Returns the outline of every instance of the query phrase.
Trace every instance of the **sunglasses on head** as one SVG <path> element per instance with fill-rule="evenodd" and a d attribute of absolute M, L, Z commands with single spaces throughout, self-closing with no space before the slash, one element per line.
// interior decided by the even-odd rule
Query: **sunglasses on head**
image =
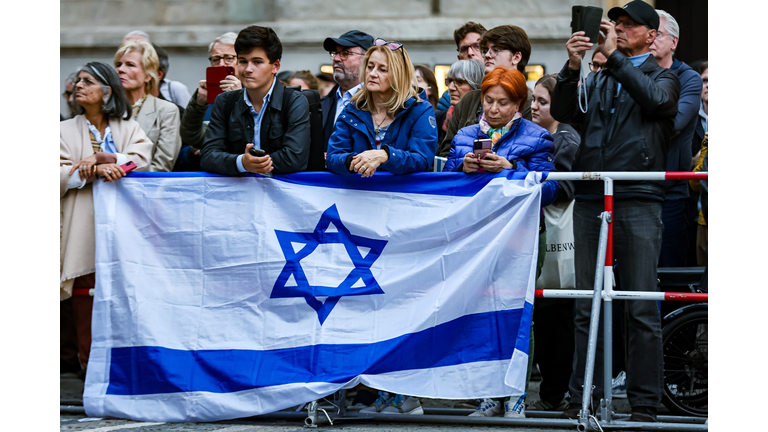
<path fill-rule="evenodd" d="M 374 46 L 387 46 L 391 51 L 395 51 L 399 49 L 403 48 L 403 44 L 398 42 L 389 42 L 381 38 L 377 38 L 374 42 Z M 404 49 L 400 51 L 403 58 L 405 64 L 405 58 L 403 53 Z"/>

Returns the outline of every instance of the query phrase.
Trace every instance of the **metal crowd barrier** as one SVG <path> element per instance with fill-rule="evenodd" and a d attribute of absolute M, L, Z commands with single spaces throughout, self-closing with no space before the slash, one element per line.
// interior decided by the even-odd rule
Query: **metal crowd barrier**
<path fill-rule="evenodd" d="M 253 418 L 260 419 L 304 420 L 305 427 L 316 427 L 323 424 L 333 424 L 333 420 L 420 423 L 554 427 L 576 427 L 578 431 L 624 428 L 637 430 L 702 431 L 709 430 L 704 418 L 659 415 L 657 423 L 627 422 L 628 416 L 614 413 L 612 405 L 612 303 L 614 299 L 635 300 L 708 301 L 708 294 L 623 291 L 613 291 L 613 233 L 612 224 L 613 202 L 613 181 L 626 180 L 708 180 L 708 172 L 548 172 L 547 180 L 595 181 L 602 180 L 604 185 L 605 204 L 599 238 L 599 245 L 593 292 L 582 290 L 536 290 L 536 297 L 551 298 L 593 298 L 581 410 L 578 420 L 558 419 L 559 412 L 528 411 L 525 419 L 516 419 L 467 416 L 474 410 L 425 408 L 425 415 L 363 415 L 346 410 L 346 390 L 342 390 L 333 395 L 333 406 L 337 412 L 330 414 L 315 401 L 309 403 L 306 416 L 303 412 L 279 412 Z M 595 417 L 589 414 L 593 379 L 601 301 L 604 305 L 604 396 L 600 404 L 600 411 Z M 440 173 L 448 158 L 436 157 L 432 170 Z M 76 294 L 83 295 L 93 295 L 93 288 Z"/>

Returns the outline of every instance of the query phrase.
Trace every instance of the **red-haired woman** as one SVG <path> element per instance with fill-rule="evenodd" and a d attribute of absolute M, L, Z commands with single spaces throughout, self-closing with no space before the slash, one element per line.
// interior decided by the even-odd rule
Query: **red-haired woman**
<path fill-rule="evenodd" d="M 525 78 L 519 70 L 497 67 L 484 77 L 481 87 L 483 107 L 483 113 L 480 117 L 479 124 L 465 127 L 458 131 L 451 143 L 449 158 L 443 171 L 462 171 L 468 174 L 476 173 L 481 167 L 489 173 L 497 173 L 505 169 L 520 171 L 555 171 L 553 160 L 554 145 L 550 133 L 545 129 L 532 122 L 522 118 L 520 111 L 525 103 L 528 91 Z M 476 411 L 471 416 L 503 416 L 509 418 L 525 418 L 525 394 L 501 399 L 484 399 Z M 549 181 L 543 184 L 541 206 L 549 205 L 557 195 L 558 181 Z M 490 147 L 492 151 L 479 157 L 475 154 L 474 141 L 480 139 L 491 139 L 491 145 L 482 148 Z M 544 259 L 544 248 L 538 250 L 537 278 Z M 546 244 L 546 233 L 541 223 L 539 234 L 539 245 Z M 526 384 L 527 389 L 534 355 L 530 351 Z M 529 351 L 533 349 L 533 323 L 531 323 Z"/>
<path fill-rule="evenodd" d="M 478 124 L 462 128 L 452 140 L 449 157 L 443 172 L 462 171 L 470 175 L 482 167 L 487 172 L 496 173 L 506 169 L 512 169 L 518 171 L 555 171 L 553 160 L 554 147 L 552 137 L 547 130 L 528 120 L 522 118 L 520 110 L 525 103 L 528 91 L 525 78 L 519 70 L 498 67 L 485 76 L 481 86 L 483 106 L 483 111 Z M 542 207 L 550 204 L 555 198 L 558 186 L 556 180 L 545 183 L 542 192 Z M 479 139 L 490 139 L 492 144 L 492 152 L 487 153 L 480 158 L 474 154 L 474 141 Z"/>

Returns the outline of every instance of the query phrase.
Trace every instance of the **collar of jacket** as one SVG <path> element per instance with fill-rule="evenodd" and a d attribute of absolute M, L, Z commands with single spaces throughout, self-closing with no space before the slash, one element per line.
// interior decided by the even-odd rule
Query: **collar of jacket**
<path fill-rule="evenodd" d="M 493 147 L 494 152 L 498 151 L 502 144 L 511 139 L 511 138 L 519 129 L 524 120 L 521 116 L 518 120 L 513 123 L 509 131 L 499 139 Z M 478 138 L 489 139 L 490 137 L 484 133 L 482 131 L 478 123 Z"/>
<path fill-rule="evenodd" d="M 269 108 L 274 110 L 281 111 L 282 109 L 283 98 L 285 91 L 285 86 L 275 77 L 276 82 L 269 102 Z M 243 88 L 237 92 L 238 101 L 235 106 L 234 111 L 237 116 L 241 116 L 245 114 L 251 115 L 248 105 L 245 102 L 242 92 L 247 90 Z M 266 118 L 266 112 L 263 118 Z"/>
<path fill-rule="evenodd" d="M 349 121 L 350 125 L 366 135 L 372 146 L 375 141 L 373 120 L 370 112 L 357 109 L 354 103 L 349 103 L 341 115 L 340 120 L 345 113 L 349 113 L 360 121 L 359 122 Z M 402 120 L 417 102 L 415 97 L 412 97 L 405 102 L 405 108 L 396 114 L 395 118 L 390 125 L 390 136 L 395 136 L 395 130 L 398 129 Z M 420 103 L 427 101 L 426 93 L 423 89 L 419 88 L 419 93 Z"/>

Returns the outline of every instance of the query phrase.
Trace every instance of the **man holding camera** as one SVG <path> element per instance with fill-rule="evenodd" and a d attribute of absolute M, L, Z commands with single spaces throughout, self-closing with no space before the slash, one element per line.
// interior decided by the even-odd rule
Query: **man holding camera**
<path fill-rule="evenodd" d="M 583 31 L 575 31 L 566 44 L 569 60 L 559 74 L 551 106 L 551 115 L 562 123 L 580 123 L 583 138 L 572 171 L 665 171 L 667 151 L 673 134 L 680 90 L 679 80 L 675 72 L 660 66 L 649 51 L 659 29 L 659 17 L 653 7 L 640 0 L 635 0 L 620 8 L 612 8 L 607 15 L 614 23 L 603 20 L 599 26 L 603 35 L 597 48 L 607 59 L 604 69 L 587 77 L 581 89 L 587 93 L 588 105 L 583 113 L 579 107 L 579 82 L 582 57 L 593 45 Z M 657 291 L 656 272 L 662 237 L 661 209 L 665 194 L 664 181 L 623 181 L 614 183 L 613 246 L 617 275 L 623 291 Z M 654 422 L 661 398 L 663 371 L 660 316 L 656 301 L 630 301 L 625 304 L 628 336 L 627 393 L 632 410 L 630 421 Z M 604 209 L 603 182 L 576 181 L 574 216 L 576 289 L 593 290 L 601 215 Z M 575 300 L 574 314 L 576 350 L 574 368 L 569 385 L 571 403 L 562 415 L 567 418 L 578 418 L 581 407 L 591 307 L 591 299 Z M 594 373 L 595 397 L 603 394 L 602 333 L 598 339 Z"/>

